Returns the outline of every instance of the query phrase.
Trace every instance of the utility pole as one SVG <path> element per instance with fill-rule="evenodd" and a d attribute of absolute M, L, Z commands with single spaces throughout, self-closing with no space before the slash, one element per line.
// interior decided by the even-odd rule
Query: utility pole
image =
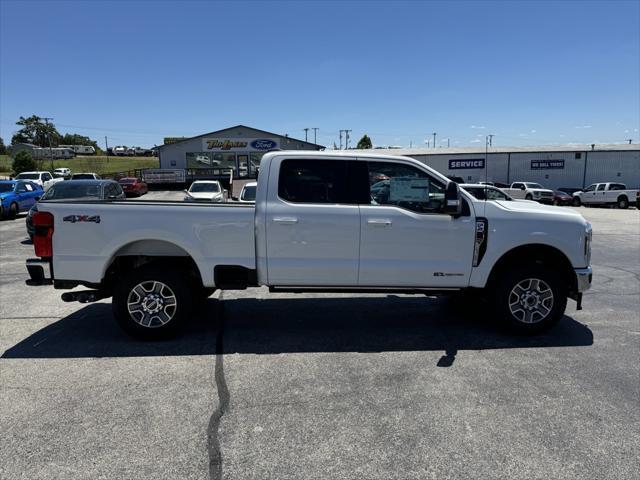
<path fill-rule="evenodd" d="M 53 118 L 48 117 L 44 117 L 43 120 L 45 121 L 46 127 L 46 132 L 49 146 L 50 162 L 51 168 L 51 172 L 53 172 L 54 168 L 52 150 L 51 140 L 50 136 L 49 127 L 49 120 L 53 120 Z"/>
<path fill-rule="evenodd" d="M 437 133 L 435 132 L 433 132 L 433 147 L 435 150 L 436 146 L 436 137 Z"/>
<path fill-rule="evenodd" d="M 305 134 L 305 142 L 308 142 L 308 132 L 309 128 L 304 128 Z"/>
<path fill-rule="evenodd" d="M 312 127 L 312 128 L 314 131 L 314 144 L 317 144 L 317 131 L 320 129 L 317 127 Z"/>
<path fill-rule="evenodd" d="M 492 146 L 492 139 L 494 135 L 493 134 L 489 134 L 488 136 L 487 134 L 488 140 L 489 147 L 490 146 Z"/>
<path fill-rule="evenodd" d="M 349 140 L 350 138 L 349 133 L 353 130 L 349 130 L 345 129 L 345 149 L 348 149 L 349 147 Z"/>
<path fill-rule="evenodd" d="M 425 142 L 427 146 L 428 149 L 430 146 L 430 140 L 425 140 Z"/>
<path fill-rule="evenodd" d="M 447 141 L 447 148 L 450 148 L 450 138 L 448 138 Z"/>
<path fill-rule="evenodd" d="M 339 130 L 339 149 L 342 150 L 342 134 L 343 130 L 341 130 L 343 129 Z"/>
<path fill-rule="evenodd" d="M 628 143 L 628 144 L 632 144 L 632 139 L 627 139 Z"/>
<path fill-rule="evenodd" d="M 106 153 L 107 158 L 106 160 L 108 164 L 109 162 L 109 157 L 108 148 L 109 150 L 107 136 L 105 136 L 105 143 Z"/>

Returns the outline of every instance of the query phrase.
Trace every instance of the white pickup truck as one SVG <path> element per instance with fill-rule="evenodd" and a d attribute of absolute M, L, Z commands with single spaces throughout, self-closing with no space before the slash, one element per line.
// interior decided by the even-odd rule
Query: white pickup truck
<path fill-rule="evenodd" d="M 501 189 L 506 193 L 515 199 L 533 200 L 541 203 L 552 204 L 554 199 L 554 193 L 551 189 L 546 189 L 537 183 L 529 182 L 515 182 L 511 184 L 510 188 Z"/>
<path fill-rule="evenodd" d="M 119 324 L 133 336 L 156 337 L 174 333 L 191 315 L 193 305 L 210 295 L 214 289 L 244 289 L 263 285 L 275 292 L 330 292 L 443 294 L 462 290 L 480 293 L 507 324 L 522 332 L 537 332 L 550 327 L 562 317 L 569 297 L 577 301 L 579 309 L 583 292 L 591 285 L 590 251 L 591 225 L 577 212 L 526 202 L 478 200 L 442 175 L 416 160 L 403 157 L 369 154 L 282 151 L 268 153 L 262 158 L 255 204 L 238 203 L 129 202 L 43 201 L 33 218 L 35 254 L 41 258 L 26 261 L 32 285 L 52 284 L 58 289 L 70 289 L 82 284 L 92 290 L 63 293 L 63 300 L 87 302 L 112 296 L 113 312 Z"/>
<path fill-rule="evenodd" d="M 609 182 L 611 183 L 597 183 L 589 186 L 583 191 L 578 191 L 573 194 L 573 206 L 588 205 L 614 205 L 622 209 L 625 209 L 634 204 L 637 206 L 640 201 L 640 190 L 627 189 L 626 184 Z"/>
<path fill-rule="evenodd" d="M 17 175 L 16 178 L 18 180 L 28 180 L 41 186 L 45 190 L 49 190 L 47 189 L 55 183 L 65 180 L 61 177 L 54 177 L 50 172 L 46 171 L 32 171 L 28 172 L 23 172 Z"/>

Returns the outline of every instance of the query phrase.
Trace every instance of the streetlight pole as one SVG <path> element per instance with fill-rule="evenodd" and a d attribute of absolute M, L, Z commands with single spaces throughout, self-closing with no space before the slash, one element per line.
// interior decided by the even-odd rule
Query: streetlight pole
<path fill-rule="evenodd" d="M 317 144 L 317 132 L 319 129 L 318 127 L 314 127 L 312 128 L 314 131 L 314 144 Z"/>
<path fill-rule="evenodd" d="M 109 151 L 107 136 L 105 136 L 105 143 L 106 153 L 107 158 L 106 160 L 108 164 L 109 162 L 109 156 L 108 149 Z"/>
<path fill-rule="evenodd" d="M 308 142 L 308 132 L 309 128 L 304 128 L 305 134 L 305 142 Z"/>
<path fill-rule="evenodd" d="M 433 132 L 433 148 L 436 148 L 436 137 L 437 133 L 435 132 Z"/>

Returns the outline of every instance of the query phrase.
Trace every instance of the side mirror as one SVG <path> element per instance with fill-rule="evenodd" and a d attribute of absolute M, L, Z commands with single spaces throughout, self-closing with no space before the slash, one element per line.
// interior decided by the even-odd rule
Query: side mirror
<path fill-rule="evenodd" d="M 445 195 L 445 199 L 444 212 L 450 215 L 455 216 L 459 216 L 462 211 L 462 201 L 459 190 L 459 187 L 457 183 L 451 180 L 446 186 Z"/>
<path fill-rule="evenodd" d="M 520 188 L 522 190 L 526 190 L 526 189 L 525 185 L 521 185 Z"/>

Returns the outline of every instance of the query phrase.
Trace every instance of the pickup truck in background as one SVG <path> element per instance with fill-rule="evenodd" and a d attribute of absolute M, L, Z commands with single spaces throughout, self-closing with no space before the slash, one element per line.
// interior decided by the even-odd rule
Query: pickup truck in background
<path fill-rule="evenodd" d="M 554 190 L 546 189 L 537 183 L 529 182 L 515 182 L 511 184 L 510 188 L 503 188 L 502 190 L 514 199 L 532 200 L 541 203 L 552 204 L 554 199 Z"/>
<path fill-rule="evenodd" d="M 591 286 L 591 226 L 578 212 L 526 202 L 478 200 L 430 167 L 407 157 L 370 154 L 280 151 L 265 154 L 261 161 L 255 204 L 234 202 L 216 204 L 140 201 L 132 202 L 42 201 L 34 218 L 36 259 L 28 259 L 29 285 L 53 284 L 56 289 L 70 289 L 82 285 L 91 290 L 64 292 L 62 300 L 88 302 L 112 296 L 113 313 L 120 326 L 134 336 L 152 338 L 174 334 L 195 311 L 193 306 L 217 289 L 231 290 L 268 285 L 271 292 L 329 292 L 443 294 L 459 291 L 480 293 L 469 298 L 488 300 L 498 318 L 520 332 L 531 333 L 547 330 L 563 316 L 568 298 L 576 300 L 580 309 L 582 293 Z M 386 183 L 374 191 L 371 187 L 384 177 Z"/>
<path fill-rule="evenodd" d="M 46 171 L 32 171 L 30 172 L 23 172 L 15 176 L 16 180 L 27 180 L 37 184 L 41 186 L 45 190 L 57 182 L 64 181 L 64 178 L 60 177 L 54 177 L 50 172 Z"/>
<path fill-rule="evenodd" d="M 625 209 L 632 205 L 638 206 L 640 199 L 640 190 L 627 189 L 626 184 L 609 182 L 610 183 L 598 183 L 590 185 L 583 191 L 578 191 L 573 194 L 573 206 L 588 205 L 614 205 L 621 209 Z"/>

